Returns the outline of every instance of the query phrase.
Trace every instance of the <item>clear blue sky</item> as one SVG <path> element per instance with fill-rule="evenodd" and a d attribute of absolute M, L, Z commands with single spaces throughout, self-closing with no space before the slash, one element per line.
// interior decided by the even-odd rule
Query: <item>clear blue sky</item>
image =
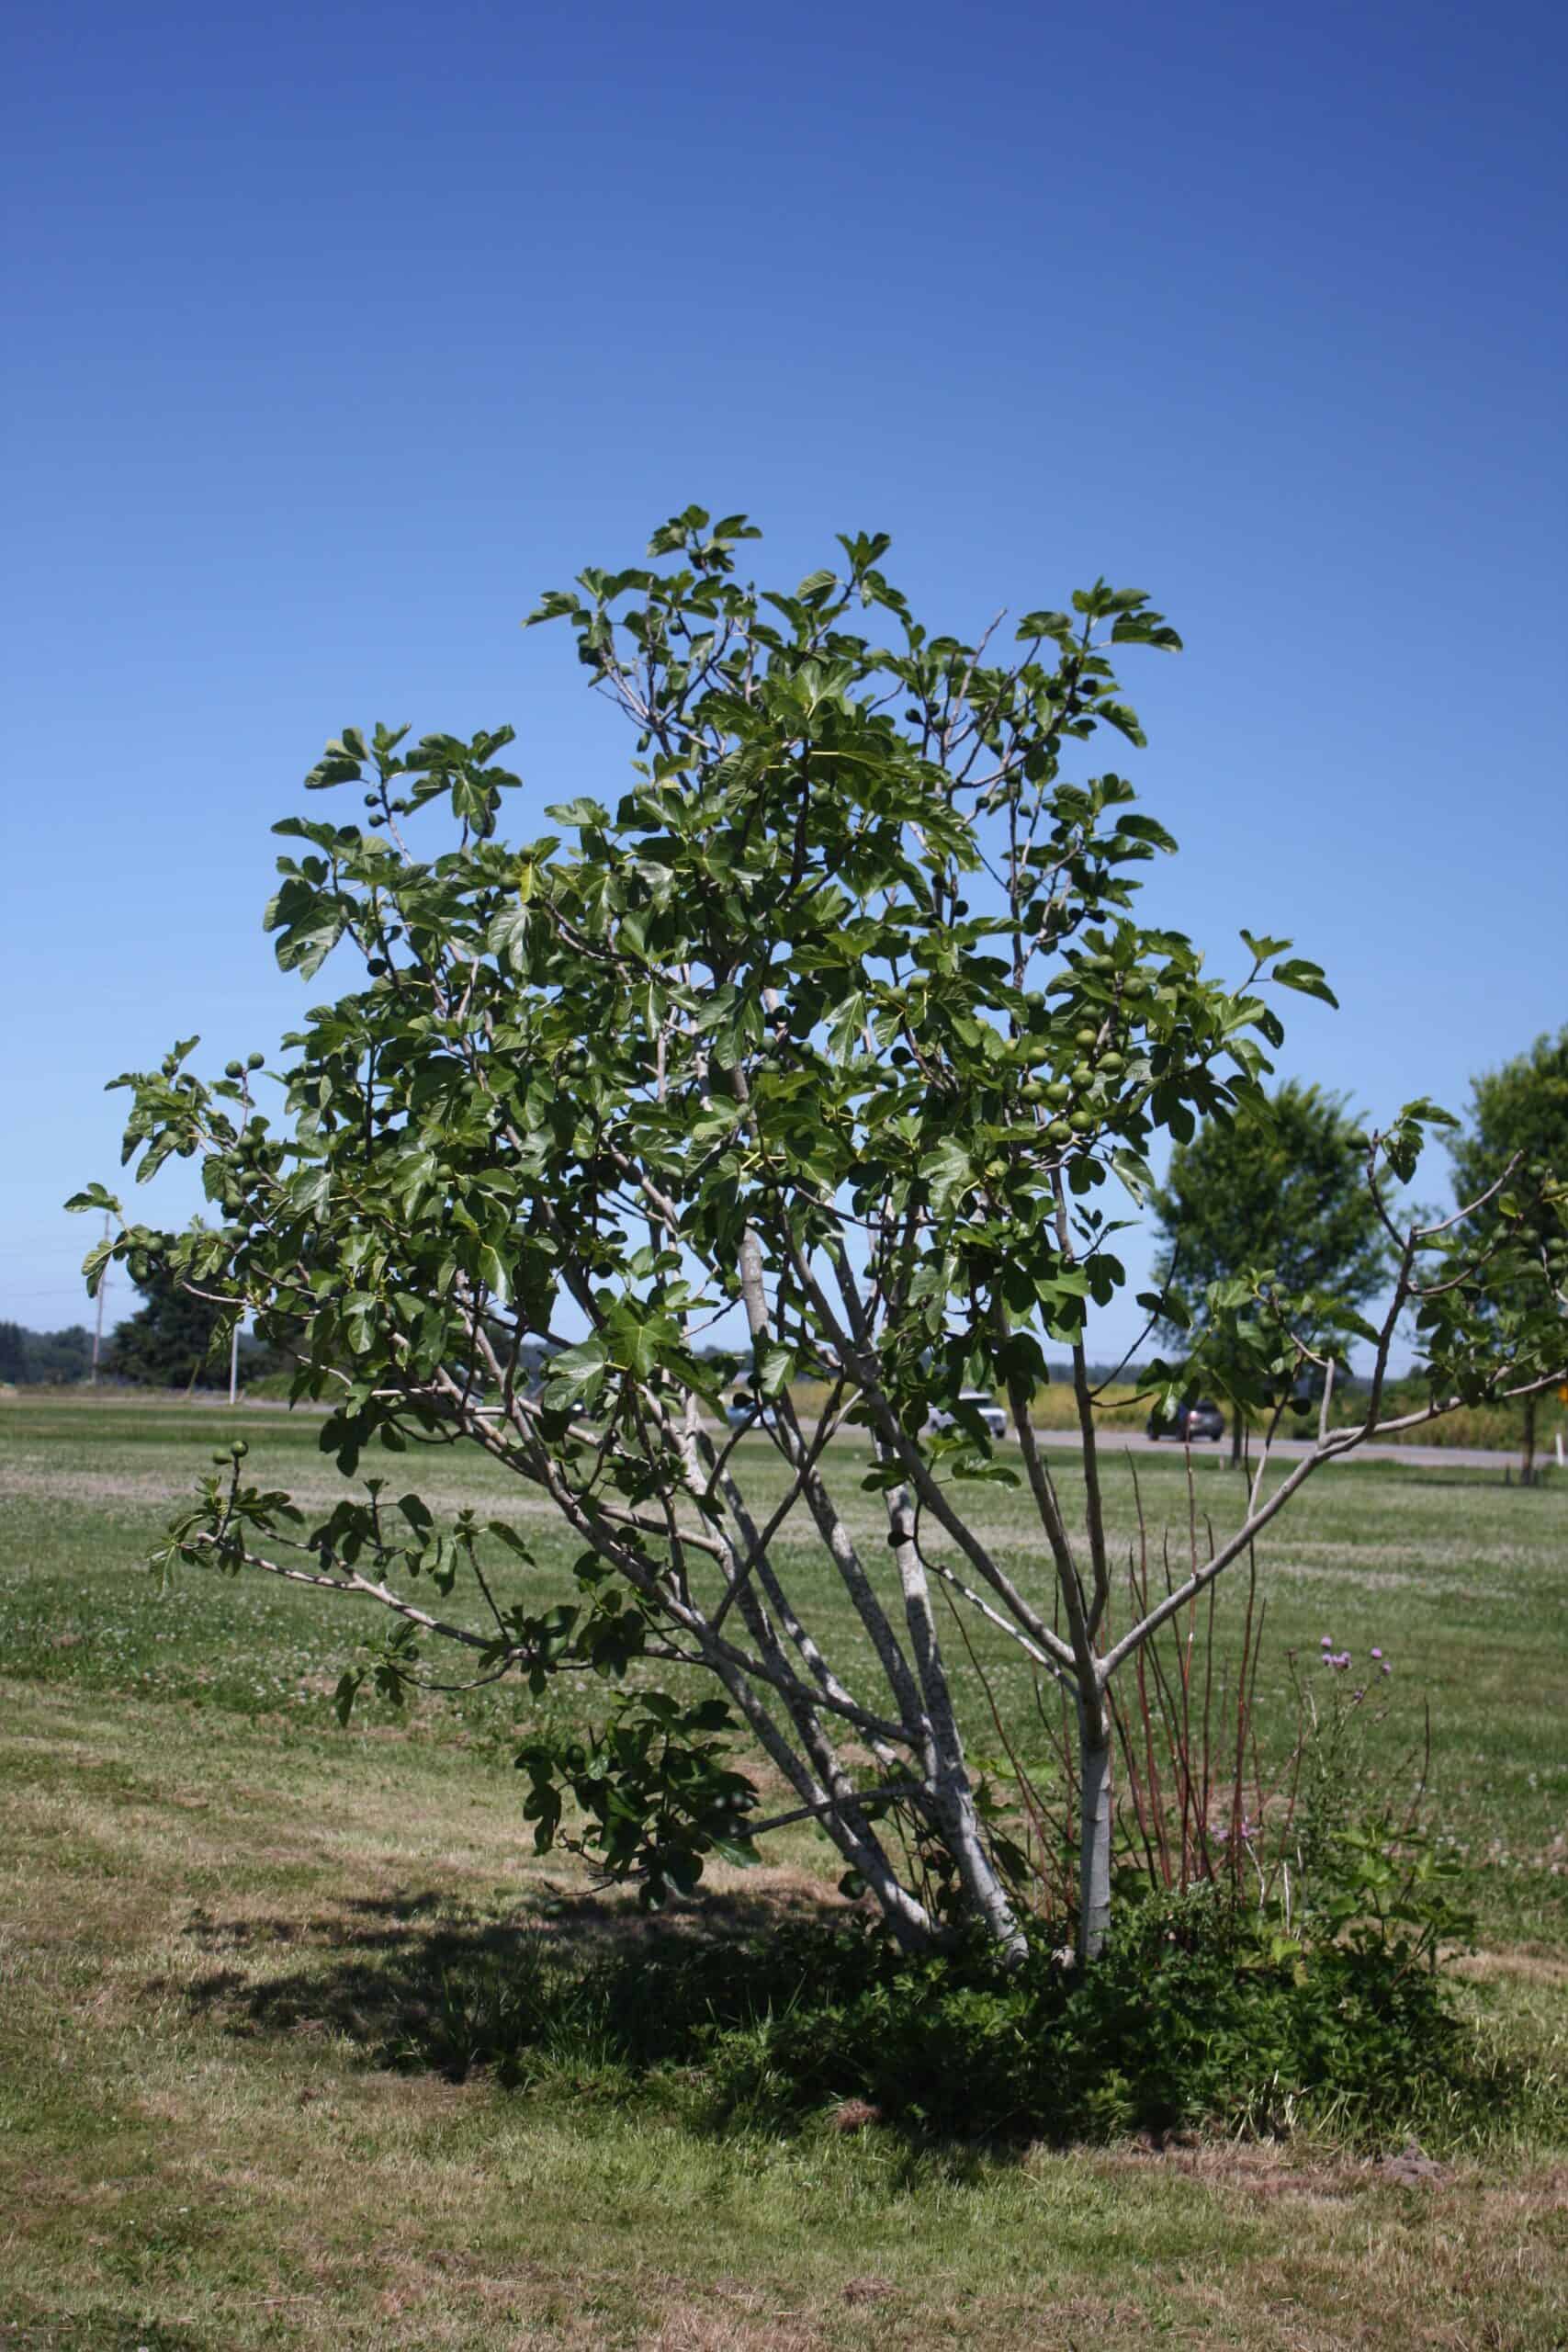
<path fill-rule="evenodd" d="M 58 1203 L 117 1164 L 120 1103 L 101 1081 L 199 1029 L 218 1059 L 273 1041 L 302 998 L 259 933 L 279 817 L 326 736 L 374 718 L 461 731 L 509 718 L 536 802 L 603 785 L 623 751 L 558 634 L 518 632 L 534 594 L 588 562 L 630 560 L 657 520 L 689 500 L 752 512 L 770 535 L 759 559 L 793 578 L 824 559 L 838 527 L 893 531 L 895 573 L 936 619 L 965 630 L 1103 573 L 1151 591 L 1190 648 L 1130 673 L 1152 741 L 1132 772 L 1184 847 L 1157 899 L 1227 967 L 1238 922 L 1290 935 L 1330 969 L 1344 1012 L 1292 1001 L 1285 1069 L 1339 1086 L 1372 1113 L 1420 1092 L 1462 1101 L 1470 1076 L 1568 1018 L 1568 798 L 1563 790 L 1564 28 L 1562 7 L 1359 5 L 859 7 L 288 6 L 255 11 L 60 3 L 14 15 L 3 74 L 10 243 L 3 292 L 10 561 L 3 969 L 6 1105 L 0 1313 L 47 1329 L 87 1315 L 73 1269 L 88 1237 Z M 184 1170 L 149 1195 L 176 1223 L 197 1204 Z"/>

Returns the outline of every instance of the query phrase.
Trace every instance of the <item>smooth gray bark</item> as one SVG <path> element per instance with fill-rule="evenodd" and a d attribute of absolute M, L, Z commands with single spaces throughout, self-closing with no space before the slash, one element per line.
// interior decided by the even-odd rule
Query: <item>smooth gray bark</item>
<path fill-rule="evenodd" d="M 1080 1814 L 1079 1910 L 1077 1950 L 1080 1964 L 1100 1958 L 1111 1924 L 1111 1871 L 1112 1810 L 1111 1768 L 1112 1749 L 1110 1713 L 1103 1700 L 1098 1697 L 1079 1706 Z"/>

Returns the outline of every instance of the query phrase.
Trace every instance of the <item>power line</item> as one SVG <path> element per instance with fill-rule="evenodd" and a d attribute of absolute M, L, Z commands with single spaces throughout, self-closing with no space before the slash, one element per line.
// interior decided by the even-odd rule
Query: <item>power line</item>
<path fill-rule="evenodd" d="M 73 1290 L 73 1286 L 68 1279 L 62 1279 L 60 1283 L 40 1288 L 29 1290 L 15 1290 L 6 1285 L 3 1286 L 3 1295 L 9 1299 L 30 1299 L 61 1297 Z"/>

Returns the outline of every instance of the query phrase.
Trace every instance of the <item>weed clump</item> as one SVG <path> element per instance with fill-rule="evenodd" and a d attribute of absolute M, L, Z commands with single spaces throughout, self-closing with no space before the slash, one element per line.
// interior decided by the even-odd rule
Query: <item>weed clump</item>
<path fill-rule="evenodd" d="M 1353 2136 L 1376 2136 L 1418 2114 L 1438 2082 L 1451 2088 L 1463 2075 L 1463 2036 L 1438 1980 L 1377 1946 L 1326 1945 L 1309 1954 L 1275 1955 L 1266 1939 L 1240 1930 L 1208 1894 L 1147 1902 L 1124 1919 L 1100 1962 L 1081 1973 L 1036 1950 L 1021 1971 L 1004 1977 L 980 1962 L 874 1962 L 857 1985 L 818 1965 L 811 1986 L 787 2009 L 712 2036 L 710 2060 L 715 2093 L 726 2115 L 767 2121 L 860 2096 L 888 2118 L 939 2134 L 1098 2142 L 1139 2129 L 1159 2134 L 1208 2123 L 1272 2133 L 1330 2109 Z"/>

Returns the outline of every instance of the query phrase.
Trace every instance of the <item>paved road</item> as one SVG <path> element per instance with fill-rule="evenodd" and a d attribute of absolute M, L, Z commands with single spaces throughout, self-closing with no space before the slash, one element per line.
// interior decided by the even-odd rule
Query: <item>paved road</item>
<path fill-rule="evenodd" d="M 1508 1466 L 1518 1464 L 1519 1452 L 1409 1443 L 1369 1442 L 1356 1449 L 1348 1459 L 1399 1462 L 1416 1466 L 1479 1467 L 1495 1469 L 1500 1476 Z M 1183 1450 L 1172 1441 L 1152 1441 L 1140 1431 L 1106 1429 L 1100 1432 L 1102 1448 L 1113 1451 L 1155 1452 L 1179 1456 Z M 1280 1437 L 1272 1448 L 1272 1458 L 1300 1458 L 1312 1451 L 1312 1439 Z M 1195 1443 L 1191 1449 L 1195 1465 L 1215 1458 L 1229 1462 L 1229 1440 Z M 1077 1433 L 1066 1430 L 1036 1432 L 1042 1446 L 1077 1448 L 1081 1442 Z M 1553 1458 L 1550 1453 L 1538 1455 L 1538 1466 L 1548 1466 Z"/>

